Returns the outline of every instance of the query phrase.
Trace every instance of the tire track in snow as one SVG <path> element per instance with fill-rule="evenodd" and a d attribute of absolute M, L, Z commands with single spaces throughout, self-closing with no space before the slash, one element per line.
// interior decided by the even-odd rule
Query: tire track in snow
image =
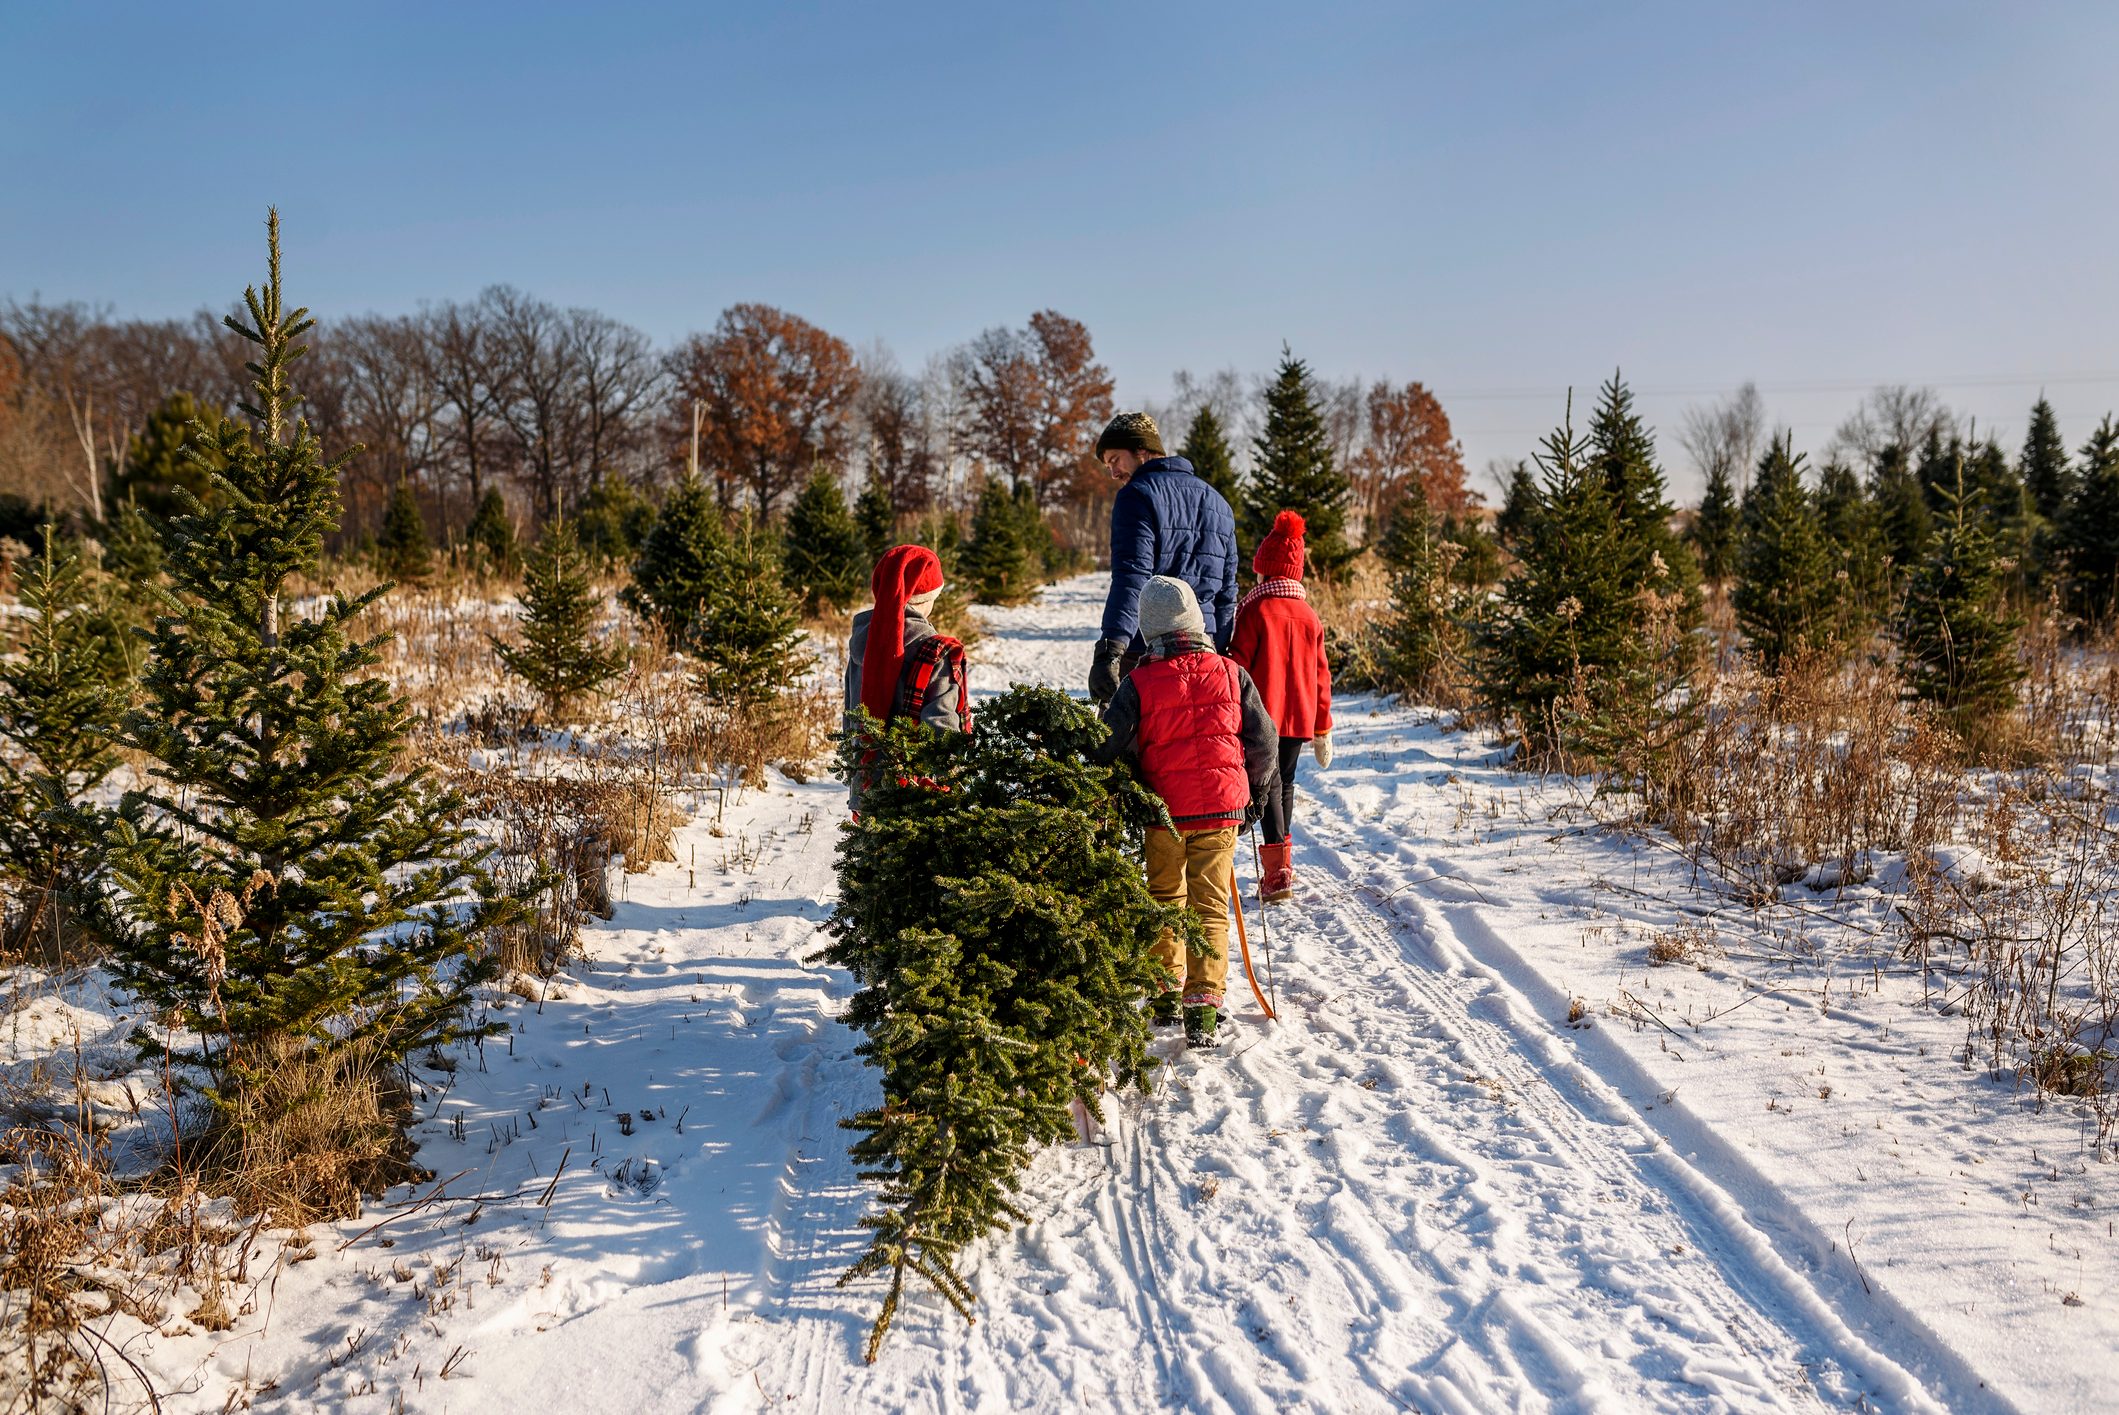
<path fill-rule="evenodd" d="M 1513 957 L 1485 923 L 1481 907 L 1465 902 L 1437 907 L 1407 892 L 1417 880 L 1447 878 L 1437 861 L 1425 858 L 1390 827 L 1357 835 L 1343 800 L 1338 811 L 1320 815 L 1319 834 L 1371 857 L 1362 867 L 1332 847 L 1321 852 L 1339 878 L 1322 882 L 1324 893 L 1337 895 L 1334 919 L 1374 916 L 1353 894 L 1369 894 L 1382 910 L 1400 910 L 1412 917 L 1394 930 L 1387 948 L 1371 932 L 1368 944 L 1415 979 L 1432 980 L 1422 989 L 1445 1009 L 1451 996 L 1461 998 L 1465 1016 L 1483 1023 L 1500 1050 L 1528 1069 L 1530 1096 L 1548 1125 L 1601 1128 L 1637 1137 L 1621 1146 L 1633 1177 L 1663 1197 L 1714 1257 L 1728 1289 L 1843 1372 L 1859 1374 L 1852 1394 L 1885 1399 L 1894 1408 L 2007 1409 L 1962 1362 L 1893 1304 L 1856 1294 L 1866 1312 L 1852 1319 L 1832 1299 L 1849 1300 L 1843 1289 L 1829 1295 L 1803 1273 L 1819 1271 L 1816 1255 L 1829 1249 L 1829 1241 L 1796 1242 L 1800 1256 L 1791 1262 L 1717 1181 L 1669 1148 L 1662 1133 L 1612 1086 L 1560 1043 L 1553 1025 L 1486 956 L 1495 950 Z M 1807 1226 L 1780 1204 L 1768 1204 L 1775 1231 Z M 1728 1165 L 1746 1192 L 1757 1194 L 1764 1184 L 1741 1163 Z M 1686 1135 L 1687 1148 L 1723 1149 L 1711 1136 Z M 1891 1359 L 1864 1330 L 1905 1353 L 1905 1361 Z M 1907 1362 L 1940 1385 L 1932 1394 L 1910 1373 Z M 1468 928 L 1495 946 L 1476 949 L 1461 935 Z M 1481 880 L 1481 889 L 1506 891 L 1510 881 Z M 1418 957 L 1405 936 L 1412 933 L 1431 957 Z M 1328 802 L 1335 796 L 1328 782 L 1319 792 Z M 1442 889 L 1445 898 L 1461 899 L 1461 891 Z"/>

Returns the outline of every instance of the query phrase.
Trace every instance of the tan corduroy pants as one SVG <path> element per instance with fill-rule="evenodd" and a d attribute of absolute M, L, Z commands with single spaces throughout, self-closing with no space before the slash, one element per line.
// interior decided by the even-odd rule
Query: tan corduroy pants
<path fill-rule="evenodd" d="M 1146 835 L 1145 866 L 1149 891 L 1158 902 L 1186 904 L 1203 923 L 1206 942 L 1215 951 L 1211 958 L 1184 947 L 1177 936 L 1166 932 L 1158 946 L 1158 957 L 1180 982 L 1185 1005 L 1221 1005 L 1227 976 L 1236 831 L 1235 827 L 1176 832 L 1152 828 Z"/>

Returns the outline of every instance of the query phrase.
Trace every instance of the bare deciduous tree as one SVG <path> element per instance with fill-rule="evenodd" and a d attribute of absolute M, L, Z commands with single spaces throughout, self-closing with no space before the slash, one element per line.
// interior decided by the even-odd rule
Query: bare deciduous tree
<path fill-rule="evenodd" d="M 1763 401 L 1755 384 L 1747 381 L 1733 395 L 1712 405 L 1686 408 L 1678 437 L 1705 481 L 1719 473 L 1727 478 L 1740 496 L 1748 486 L 1750 471 L 1757 462 L 1766 437 L 1766 416 Z"/>
<path fill-rule="evenodd" d="M 1932 389 L 1897 385 L 1876 388 L 1838 428 L 1826 450 L 1828 459 L 1851 455 L 1872 468 L 1887 450 L 1895 447 L 1910 453 L 1922 446 L 1931 435 L 1946 439 L 1956 431 L 1957 419 Z"/>

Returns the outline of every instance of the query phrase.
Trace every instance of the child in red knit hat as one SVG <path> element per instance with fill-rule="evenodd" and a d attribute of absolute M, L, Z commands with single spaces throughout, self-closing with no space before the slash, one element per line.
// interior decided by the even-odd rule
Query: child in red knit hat
<path fill-rule="evenodd" d="M 1239 602 L 1229 654 L 1250 674 L 1275 721 L 1279 736 L 1278 785 L 1265 801 L 1262 897 L 1267 902 L 1285 901 L 1293 892 L 1291 825 L 1295 774 L 1305 742 L 1311 745 L 1319 768 L 1328 768 L 1332 759 L 1330 670 L 1325 656 L 1323 626 L 1307 601 L 1303 581 L 1305 522 L 1297 512 L 1282 510 L 1256 552 L 1252 566 L 1260 581 Z"/>
<path fill-rule="evenodd" d="M 964 645 L 959 640 L 939 633 L 927 619 L 945 584 L 940 564 L 933 550 L 917 545 L 899 545 L 886 552 L 872 572 L 873 607 L 854 616 L 845 679 L 846 729 L 855 730 L 855 709 L 864 708 L 880 722 L 908 715 L 937 730 L 972 730 Z M 857 779 L 848 784 L 852 807 L 858 810 L 861 783 Z"/>

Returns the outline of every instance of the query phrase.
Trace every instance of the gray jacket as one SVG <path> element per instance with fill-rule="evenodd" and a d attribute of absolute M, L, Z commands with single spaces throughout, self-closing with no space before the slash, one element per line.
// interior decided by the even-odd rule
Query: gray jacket
<path fill-rule="evenodd" d="M 921 723 L 936 730 L 961 731 L 965 726 L 965 707 L 958 681 L 952 676 L 938 674 L 920 714 Z M 850 732 L 856 725 L 855 713 L 862 703 L 862 670 L 872 608 L 857 612 L 852 622 L 848 664 L 845 676 L 845 729 Z M 909 609 L 905 611 L 905 647 L 908 659 L 914 646 L 938 633 L 926 618 Z M 848 784 L 852 808 L 859 809 L 860 784 L 858 780 Z"/>

